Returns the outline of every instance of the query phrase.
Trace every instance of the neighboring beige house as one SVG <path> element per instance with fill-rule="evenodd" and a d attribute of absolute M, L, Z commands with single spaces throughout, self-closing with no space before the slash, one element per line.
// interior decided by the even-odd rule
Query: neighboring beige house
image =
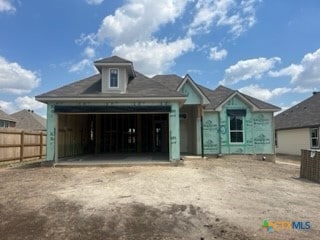
<path fill-rule="evenodd" d="M 320 149 L 319 140 L 320 116 L 320 92 L 314 92 L 312 96 L 298 104 L 283 112 L 276 116 L 275 117 L 276 153 L 284 154 L 297 155 L 301 155 L 301 149 Z"/>
<path fill-rule="evenodd" d="M 14 128 L 16 125 L 16 119 L 5 113 L 4 111 L 0 110 L 0 128 Z"/>
<path fill-rule="evenodd" d="M 16 128 L 27 130 L 44 131 L 46 131 L 46 119 L 37 114 L 32 110 L 22 110 L 20 111 L 19 111 L 10 115 L 12 117 L 15 119 L 16 119 Z"/>

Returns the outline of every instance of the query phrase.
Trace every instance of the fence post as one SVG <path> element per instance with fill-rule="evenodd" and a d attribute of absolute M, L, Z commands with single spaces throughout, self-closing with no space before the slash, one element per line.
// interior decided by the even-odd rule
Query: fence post
<path fill-rule="evenodd" d="M 40 137 L 40 148 L 39 152 L 40 150 L 39 159 L 42 159 L 43 145 L 43 133 L 41 130 Z"/>
<path fill-rule="evenodd" d="M 20 137 L 21 135 L 20 142 L 20 162 L 22 162 L 24 158 L 24 131 L 22 131 Z"/>

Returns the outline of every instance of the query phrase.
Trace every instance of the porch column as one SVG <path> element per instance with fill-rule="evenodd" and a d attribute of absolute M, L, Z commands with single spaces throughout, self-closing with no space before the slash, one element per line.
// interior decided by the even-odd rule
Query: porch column
<path fill-rule="evenodd" d="M 46 151 L 46 161 L 55 161 L 58 157 L 58 119 L 57 115 L 54 111 L 54 104 L 48 104 L 47 107 L 47 133 L 46 144 L 47 142 Z"/>
<path fill-rule="evenodd" d="M 196 151 L 197 155 L 201 155 L 202 151 L 202 145 L 201 134 L 202 136 L 201 129 L 202 131 L 201 124 L 201 118 L 203 110 L 201 105 L 197 105 L 196 111 Z"/>
<path fill-rule="evenodd" d="M 171 111 L 169 115 L 169 155 L 170 161 L 176 161 L 180 160 L 180 135 L 179 108 L 179 104 L 177 103 L 172 103 L 171 106 Z"/>

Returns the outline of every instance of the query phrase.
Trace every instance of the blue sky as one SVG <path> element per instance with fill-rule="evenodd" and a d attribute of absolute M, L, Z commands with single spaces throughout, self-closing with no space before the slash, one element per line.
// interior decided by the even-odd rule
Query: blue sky
<path fill-rule="evenodd" d="M 32 109 L 44 116 L 46 112 L 46 106 L 34 100 L 34 96 L 97 73 L 93 66 L 93 61 L 105 57 L 116 55 L 133 61 L 135 69 L 149 76 L 159 74 L 174 73 L 182 77 L 188 73 L 195 81 L 209 88 L 214 88 L 220 84 L 235 89 L 285 109 L 312 95 L 312 91 L 320 91 L 320 0 L 283 0 L 279 1 L 255 0 L 163 0 L 159 1 L 143 0 L 60 0 L 50 1 L 30 0 L 26 1 L 16 0 L 0 0 L 0 108 L 9 113 L 24 109 Z"/>

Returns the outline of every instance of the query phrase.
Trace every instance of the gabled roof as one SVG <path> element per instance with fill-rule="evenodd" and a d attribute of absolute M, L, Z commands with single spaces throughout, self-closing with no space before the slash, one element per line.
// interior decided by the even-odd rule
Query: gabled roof
<path fill-rule="evenodd" d="M 183 98 L 184 95 L 174 90 L 169 89 L 165 86 L 154 80 L 140 73 L 135 71 L 135 77 L 128 82 L 126 93 L 105 93 L 101 92 L 101 75 L 99 74 L 84 79 L 59 88 L 49 92 L 43 94 L 35 97 L 37 100 L 45 102 L 56 99 L 62 99 L 66 100 L 71 99 L 91 99 L 102 100 L 127 98 L 129 99 L 152 98 Z"/>
<path fill-rule="evenodd" d="M 314 127 L 312 126 L 320 127 L 320 92 L 315 92 L 312 96 L 298 104 L 275 116 L 275 129 L 279 130 L 280 129 L 291 129 L 295 128 Z"/>
<path fill-rule="evenodd" d="M 210 100 L 210 105 L 206 108 L 209 109 L 213 109 L 215 110 L 217 108 L 228 98 L 235 92 L 234 90 L 227 88 L 223 86 L 218 86 L 216 89 L 212 90 L 207 88 L 200 85 L 198 85 L 203 92 L 205 93 Z"/>
<path fill-rule="evenodd" d="M 209 89 L 200 85 L 199 84 L 200 89 L 207 95 L 210 100 L 211 104 L 206 108 L 209 109 L 219 110 L 219 107 L 221 107 L 230 99 L 235 96 L 238 96 L 250 105 L 256 110 L 263 111 L 278 111 L 281 109 L 278 107 L 247 95 L 235 90 L 226 87 L 221 85 L 216 88 L 217 89 L 211 90 Z"/>
<path fill-rule="evenodd" d="M 206 105 L 210 104 L 210 100 L 208 98 L 202 91 L 199 87 L 188 74 L 184 77 L 183 81 L 178 85 L 177 91 L 180 91 L 186 83 L 192 84 L 191 85 L 194 90 L 201 98 L 201 103 L 205 105 Z"/>
<path fill-rule="evenodd" d="M 131 61 L 121 58 L 117 56 L 112 56 L 110 57 L 101 59 L 94 62 L 95 67 L 97 68 L 100 73 L 101 71 L 103 66 L 104 66 L 119 67 L 117 66 L 125 67 L 129 76 L 131 77 L 135 77 L 135 73 L 134 69 L 133 64 Z"/>
<path fill-rule="evenodd" d="M 0 120 L 3 120 L 13 122 L 17 122 L 17 120 L 3 111 L 1 109 L 0 111 Z"/>
<path fill-rule="evenodd" d="M 210 100 L 210 104 L 205 108 L 208 110 L 216 110 L 232 97 L 236 95 L 240 96 L 243 99 L 249 104 L 255 107 L 255 109 L 262 111 L 262 110 L 269 111 L 279 111 L 280 109 L 278 107 L 247 95 L 235 90 L 220 85 L 216 89 L 212 90 L 198 84 L 196 84 L 203 94 Z M 152 78 L 158 82 L 169 88 L 178 90 L 179 86 L 184 83 L 184 79 L 176 75 L 157 75 Z"/>
<path fill-rule="evenodd" d="M 12 114 L 10 115 L 16 119 L 17 119 L 16 128 L 24 129 L 29 130 L 46 130 L 46 119 L 38 115 L 31 110 L 22 110 L 20 111 Z"/>
<path fill-rule="evenodd" d="M 108 64 L 121 63 L 127 63 L 132 64 L 132 62 L 128 60 L 121 58 L 117 56 L 112 56 L 110 57 L 101 59 L 94 62 L 95 63 L 108 63 L 106 64 L 110 63 Z"/>

